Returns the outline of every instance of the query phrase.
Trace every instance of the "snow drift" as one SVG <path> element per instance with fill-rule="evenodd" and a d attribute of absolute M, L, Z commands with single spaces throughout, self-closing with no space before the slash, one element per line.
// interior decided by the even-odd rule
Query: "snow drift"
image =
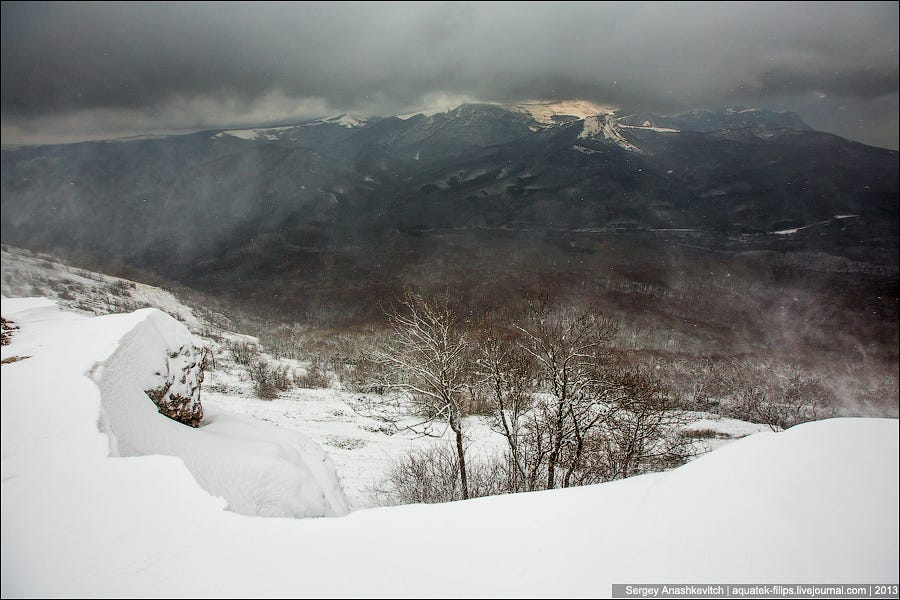
<path fill-rule="evenodd" d="M 141 439 L 120 433 L 132 419 L 131 393 L 145 372 L 159 368 L 146 330 L 165 318 L 154 311 L 89 319 L 66 316 L 43 301 L 3 301 L 3 315 L 22 325 L 2 354 L 32 356 L 2 367 L 2 595 L 26 595 L 302 597 L 343 596 L 608 596 L 611 583 L 896 582 L 898 578 L 898 421 L 883 419 L 839 419 L 802 425 L 781 433 L 762 433 L 745 438 L 675 470 L 597 486 L 487 498 L 445 505 L 418 505 L 356 512 L 343 519 L 261 519 L 223 511 L 224 502 L 205 492 L 179 458 L 158 455 L 111 459 L 107 431 L 117 434 L 120 452 L 129 444 L 169 443 L 190 454 L 205 449 L 169 435 L 162 425 Z M 221 427 L 208 440 L 234 461 L 252 450 L 256 458 L 270 452 L 240 438 L 252 425 L 221 414 L 206 417 Z M 193 435 L 198 432 L 161 417 L 145 397 L 149 417 Z M 98 387 L 82 374 L 102 362 Z M 100 397 L 118 390 L 121 404 L 105 406 Z"/>
<path fill-rule="evenodd" d="M 39 426 L 58 421 L 51 408 L 60 397 L 70 396 L 68 402 L 93 415 L 99 429 L 107 437 L 107 450 L 98 450 L 116 458 L 160 454 L 180 457 L 203 489 L 226 500 L 229 508 L 241 514 L 290 517 L 336 516 L 347 513 L 347 504 L 327 456 L 302 434 L 281 429 L 243 417 L 208 409 L 199 429 L 192 429 L 159 413 L 172 413 L 172 399 L 182 398 L 191 421 L 201 413 L 199 398 L 201 344 L 182 324 L 157 309 L 143 309 L 129 314 L 87 318 L 63 312 L 43 299 L 3 300 L 3 310 L 21 326 L 8 353 L 32 357 L 3 368 L 4 449 L 7 441 L 6 409 L 28 411 L 36 400 L 42 391 L 51 397 L 34 425 Z M 59 440 L 67 446 L 77 445 L 78 439 Z M 148 389 L 153 397 L 159 408 L 148 397 Z M 23 432 L 8 433 L 18 438 Z"/>

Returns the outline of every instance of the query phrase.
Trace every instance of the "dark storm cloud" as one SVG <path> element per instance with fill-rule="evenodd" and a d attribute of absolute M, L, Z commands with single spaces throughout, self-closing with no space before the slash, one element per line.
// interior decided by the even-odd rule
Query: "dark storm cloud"
<path fill-rule="evenodd" d="M 66 134 L 86 136 L 130 129 L 135 131 L 270 123 L 330 111 L 401 114 L 435 102 L 466 98 L 494 101 L 577 97 L 652 111 L 750 102 L 773 108 L 791 108 L 815 116 L 814 125 L 873 143 L 897 146 L 898 44 L 897 2 L 865 4 L 674 4 L 464 4 L 74 4 L 3 3 L 2 8 L 2 101 L 4 141 Z"/>

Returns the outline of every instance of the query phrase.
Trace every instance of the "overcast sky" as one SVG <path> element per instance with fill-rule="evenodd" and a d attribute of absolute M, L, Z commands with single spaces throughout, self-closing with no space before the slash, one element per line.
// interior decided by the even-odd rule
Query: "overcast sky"
<path fill-rule="evenodd" d="M 2 143 L 67 141 L 153 132 L 283 123 L 335 113 L 398 114 L 474 101 L 511 101 L 584 98 L 629 109 L 672 111 L 686 108 L 739 105 L 794 110 L 816 128 L 878 146 L 898 149 L 898 3 L 629 3 L 625 4 L 547 3 L 346 3 L 251 4 L 133 3 L 2 3 Z"/>

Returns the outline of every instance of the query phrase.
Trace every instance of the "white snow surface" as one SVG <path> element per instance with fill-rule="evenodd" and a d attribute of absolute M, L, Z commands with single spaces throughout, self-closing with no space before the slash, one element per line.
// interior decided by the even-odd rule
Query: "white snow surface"
<path fill-rule="evenodd" d="M 602 138 L 630 151 L 640 152 L 640 149 L 625 138 L 612 116 L 608 115 L 600 115 L 588 117 L 583 120 L 582 131 L 578 134 L 578 139 L 587 139 Z"/>
<path fill-rule="evenodd" d="M 154 286 L 78 268 L 63 263 L 53 256 L 33 253 L 22 249 L 4 245 L 1 253 L 4 295 L 13 297 L 40 296 L 51 298 L 62 308 L 90 314 L 104 314 L 143 307 L 155 307 L 175 317 L 192 329 L 198 329 L 202 324 L 191 308 L 182 303 L 170 292 Z M 110 292 L 111 286 L 119 286 L 115 294 Z"/>
<path fill-rule="evenodd" d="M 632 129 L 644 131 L 650 131 L 658 133 L 679 133 L 680 129 L 649 126 L 638 126 L 632 125 L 618 124 L 619 127 L 626 129 Z"/>
<path fill-rule="evenodd" d="M 229 508 L 242 514 L 287 517 L 333 516 L 347 514 L 347 503 L 328 457 L 304 435 L 208 407 L 200 428 L 192 428 L 162 416 L 144 391 L 160 386 L 167 363 L 178 359 L 177 351 L 202 345 L 181 323 L 157 309 L 142 309 L 131 313 L 90 317 L 63 312 L 45 299 L 3 299 L 3 317 L 13 320 L 20 329 L 14 333 L 13 343 L 3 348 L 3 356 L 26 356 L 30 358 L 3 366 L 3 434 L 4 478 L 9 455 L 15 465 L 23 436 L 46 437 L 45 426 L 61 433 L 67 429 L 65 415 L 58 416 L 52 407 L 63 398 L 67 408 L 91 416 L 92 420 L 53 440 L 53 444 L 30 456 L 63 463 L 62 456 L 85 444 L 81 440 L 91 438 L 90 451 L 79 454 L 83 460 L 111 457 L 146 457 L 160 454 L 180 457 L 203 489 L 226 500 Z M 25 427 L 20 422 L 37 404 L 42 407 Z"/>
<path fill-rule="evenodd" d="M 294 125 L 288 126 L 235 130 L 223 131 L 212 137 L 220 138 L 226 135 L 247 140 L 275 140 L 279 139 L 279 134 L 288 130 L 296 129 L 300 126 Z"/>
<path fill-rule="evenodd" d="M 227 347 L 228 342 L 259 344 L 258 338 L 226 330 L 206 319 L 206 312 L 193 310 L 163 289 L 84 270 L 64 264 L 54 257 L 4 245 L 2 249 L 3 294 L 12 298 L 45 293 L 63 309 L 89 314 L 106 314 L 150 306 L 175 316 L 193 330 L 212 335 L 201 340 L 215 355 L 215 368 L 207 370 L 202 393 L 202 402 L 207 416 L 218 415 L 220 421 L 226 417 L 220 413 L 242 414 L 265 427 L 275 426 L 299 432 L 319 445 L 333 462 L 351 510 L 369 508 L 382 501 L 373 491 L 381 486 L 391 466 L 408 451 L 436 444 L 451 444 L 452 431 L 437 439 L 421 436 L 409 430 L 397 430 L 381 421 L 358 414 L 351 407 L 361 395 L 334 387 L 325 389 L 292 388 L 273 400 L 258 399 L 246 367 L 235 363 Z M 491 430 L 489 418 L 472 416 L 464 419 L 472 451 L 477 454 L 494 455 L 505 446 L 504 438 Z M 310 363 L 285 358 L 279 359 L 263 352 L 262 357 L 271 363 L 301 373 Z M 113 296 L 108 292 L 111 284 L 118 284 L 125 296 Z M 418 422 L 413 417 L 400 425 Z M 378 397 L 370 394 L 371 399 L 377 401 Z"/>
<path fill-rule="evenodd" d="M 1 354 L 31 357 L 2 367 L 2 596 L 151 596 L 324 597 L 355 596 L 579 597 L 608 595 L 613 582 L 892 582 L 898 580 L 898 464 L 900 432 L 896 419 L 837 419 L 801 425 L 782 433 L 755 433 L 677 469 L 596 486 L 481 499 L 444 505 L 416 505 L 360 511 L 341 519 L 262 519 L 224 510 L 225 502 L 205 491 L 179 457 L 156 455 L 112 458 L 109 435 L 120 417 L 104 398 L 110 389 L 131 390 L 161 360 L 143 347 L 188 335 L 181 325 L 154 310 L 90 318 L 63 313 L 45 299 L 3 300 L 2 313 L 21 327 Z M 224 463 L 252 451 L 256 457 L 275 454 L 273 442 L 259 440 L 241 447 L 250 425 L 212 410 L 214 446 L 220 452 L 235 444 Z"/>
<path fill-rule="evenodd" d="M 572 146 L 572 149 L 587 155 L 598 154 L 601 152 L 594 150 L 577 144 Z"/>
<path fill-rule="evenodd" d="M 325 124 L 338 124 L 348 128 L 355 128 L 365 126 L 368 122 L 364 117 L 346 114 L 340 114 L 295 125 L 222 131 L 214 135 L 213 138 L 221 138 L 225 136 L 235 137 L 246 140 L 255 140 L 272 141 L 280 139 L 284 131 L 299 130 L 303 128 Z"/>
<path fill-rule="evenodd" d="M 538 101 L 515 104 L 501 105 L 510 110 L 529 115 L 537 122 L 545 126 L 551 126 L 558 123 L 552 117 L 559 116 L 572 116 L 578 119 L 584 119 L 591 116 L 611 114 L 618 109 L 613 106 L 600 105 L 586 100 L 567 100 L 565 101 Z"/>
<path fill-rule="evenodd" d="M 335 123 L 343 125 L 346 128 L 354 128 L 363 126 L 368 123 L 364 117 L 347 114 L 341 114 L 330 117 L 321 119 L 322 122 Z"/>

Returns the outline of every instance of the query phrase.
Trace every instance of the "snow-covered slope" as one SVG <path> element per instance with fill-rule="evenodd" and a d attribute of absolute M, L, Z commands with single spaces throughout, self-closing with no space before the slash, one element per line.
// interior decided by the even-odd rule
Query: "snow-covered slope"
<path fill-rule="evenodd" d="M 111 458 L 108 431 L 115 433 L 115 418 L 105 418 L 103 379 L 126 366 L 146 374 L 144 345 L 153 341 L 138 331 L 181 327 L 154 311 L 90 318 L 61 314 L 46 300 L 3 300 L 3 314 L 20 325 L 2 356 L 31 356 L 2 367 L 2 596 L 26 595 L 281 596 L 604 596 L 613 582 L 890 582 L 898 579 L 898 421 L 877 419 L 843 419 L 806 424 L 784 432 L 754 434 L 675 470 L 597 486 L 476 500 L 448 505 L 410 506 L 357 512 L 344 519 L 288 520 L 247 517 L 223 510 L 225 503 L 204 491 L 181 459 L 159 455 Z M 276 459 L 284 446 L 258 442 L 240 449 Z M 84 374 L 104 363 L 99 386 Z M 215 447 L 244 444 L 238 435 L 227 441 L 223 432 Z"/>
<path fill-rule="evenodd" d="M 639 151 L 639 148 L 626 139 L 614 118 L 610 115 L 601 115 L 584 118 L 583 122 L 582 131 L 578 134 L 578 139 L 601 139 L 612 143 L 630 151 Z"/>
<path fill-rule="evenodd" d="M 639 152 L 640 148 L 627 138 L 623 129 L 629 129 L 661 133 L 678 133 L 677 129 L 655 127 L 648 123 L 626 125 L 620 122 L 619 110 L 616 106 L 602 105 L 584 100 L 569 100 L 565 101 L 547 101 L 516 104 L 499 105 L 507 110 L 529 116 L 534 122 L 533 131 L 559 126 L 573 120 L 581 121 L 582 129 L 577 139 L 598 140 L 613 144 L 630 151 Z M 572 149 L 587 154 L 593 154 L 598 152 L 577 144 Z"/>
<path fill-rule="evenodd" d="M 282 139 L 286 135 L 299 133 L 304 128 L 326 125 L 339 125 L 344 128 L 349 129 L 364 127 L 367 123 L 367 118 L 348 114 L 340 114 L 332 116 L 305 122 L 297 125 L 233 130 L 226 130 L 215 134 L 213 138 L 221 138 L 227 136 L 248 140 L 271 141 Z"/>
<path fill-rule="evenodd" d="M 214 419 L 217 426 L 236 417 L 249 419 L 263 430 L 272 430 L 275 437 L 298 432 L 303 439 L 310 439 L 327 453 L 336 470 L 351 510 L 371 507 L 379 501 L 373 491 L 381 485 L 393 463 L 410 450 L 444 442 L 440 439 L 424 438 L 410 431 L 398 431 L 382 422 L 359 414 L 351 408 L 361 395 L 336 388 L 310 389 L 296 387 L 280 393 L 278 399 L 259 399 L 245 365 L 235 363 L 228 348 L 230 343 L 246 343 L 259 346 L 258 338 L 223 329 L 221 323 L 227 318 L 215 313 L 215 323 L 208 320 L 209 310 L 188 306 L 164 289 L 69 266 L 54 257 L 4 245 L 2 249 L 2 294 L 11 297 L 46 295 L 65 310 L 94 315 L 118 313 L 145 307 L 154 307 L 174 316 L 200 334 L 204 346 L 212 351 L 215 361 L 206 374 L 202 394 L 203 407 L 208 422 Z M 466 427 L 473 440 L 472 452 L 493 455 L 504 443 L 503 438 L 491 430 L 489 422 L 481 417 L 467 417 Z M 260 358 L 295 373 L 302 373 L 309 363 L 290 359 L 278 359 L 262 351 Z"/>
<path fill-rule="evenodd" d="M 212 137 L 219 138 L 226 136 L 234 137 L 246 140 L 266 140 L 270 141 L 279 139 L 281 133 L 287 131 L 296 129 L 301 126 L 283 126 L 281 127 L 259 128 L 252 129 L 228 130 L 217 133 Z"/>
<path fill-rule="evenodd" d="M 585 100 L 568 100 L 564 101 L 539 101 L 516 104 L 500 105 L 508 110 L 528 115 L 542 126 L 552 126 L 560 123 L 560 117 L 573 117 L 580 120 L 589 117 L 614 113 L 618 108 L 611 106 L 601 105 Z"/>
<path fill-rule="evenodd" d="M 131 310 L 144 306 L 156 307 L 177 317 L 202 336 L 204 346 L 212 351 L 215 360 L 206 373 L 202 394 L 204 410 L 208 418 L 226 419 L 227 414 L 242 415 L 265 427 L 272 425 L 299 433 L 320 445 L 334 465 L 351 510 L 369 508 L 386 501 L 382 494 L 388 472 L 407 452 L 435 445 L 452 443 L 449 430 L 445 434 L 446 439 L 422 437 L 411 431 L 399 430 L 358 412 L 355 408 L 363 396 L 376 404 L 380 399 L 374 394 L 363 395 L 342 389 L 335 380 L 329 388 L 309 389 L 297 386 L 279 393 L 277 399 L 262 399 L 258 397 L 246 365 L 235 362 L 228 344 L 246 343 L 259 347 L 259 339 L 222 328 L 228 319 L 204 306 L 187 306 L 166 290 L 73 267 L 49 255 L 38 254 L 5 245 L 2 249 L 2 279 L 4 296 L 20 297 L 37 294 L 48 295 L 63 308 L 89 314 L 106 314 Z M 712 431 L 716 436 L 694 440 L 699 454 L 756 432 L 769 430 L 765 425 L 730 420 L 706 413 L 697 413 L 692 418 L 702 420 L 687 427 Z M 470 416 L 464 420 L 471 455 L 477 459 L 493 457 L 505 448 L 505 439 L 492 429 L 490 417 Z M 301 374 L 310 365 L 306 361 L 274 357 L 262 348 L 259 357 L 276 366 Z M 596 152 L 576 145 L 583 152 Z M 416 422 L 411 416 L 409 424 Z"/>
<path fill-rule="evenodd" d="M 3 245 L 0 255 L 2 262 L 3 294 L 9 297 L 41 296 L 53 299 L 58 305 L 67 309 L 89 314 L 106 314 L 133 310 L 144 307 L 155 307 L 176 318 L 192 329 L 197 329 L 201 322 L 192 309 L 181 302 L 169 291 L 153 286 L 70 266 L 49 255 L 38 254 L 19 248 Z"/>
<path fill-rule="evenodd" d="M 155 309 L 144 309 L 128 314 L 88 317 L 62 312 L 46 299 L 3 299 L 3 315 L 18 325 L 11 344 L 3 348 L 3 355 L 28 357 L 3 367 L 3 456 L 19 457 L 15 450 L 27 438 L 44 436 L 46 428 L 62 433 L 67 430 L 65 413 L 57 414 L 53 407 L 53 398 L 68 398 L 66 405 L 92 417 L 86 423 L 95 458 L 140 456 L 160 454 L 180 457 L 205 491 L 224 498 L 231 509 L 243 514 L 290 517 L 345 515 L 348 506 L 328 457 L 304 435 L 217 410 L 208 410 L 197 430 L 160 415 L 145 391 L 158 388 L 172 356 L 201 344 L 180 322 Z M 78 447 L 83 431 L 77 427 L 38 453 L 49 461 L 58 460 L 65 447 Z M 23 416 L 35 411 L 37 400 L 41 409 L 22 426 Z M 96 437 L 97 422 L 102 436 Z"/>

